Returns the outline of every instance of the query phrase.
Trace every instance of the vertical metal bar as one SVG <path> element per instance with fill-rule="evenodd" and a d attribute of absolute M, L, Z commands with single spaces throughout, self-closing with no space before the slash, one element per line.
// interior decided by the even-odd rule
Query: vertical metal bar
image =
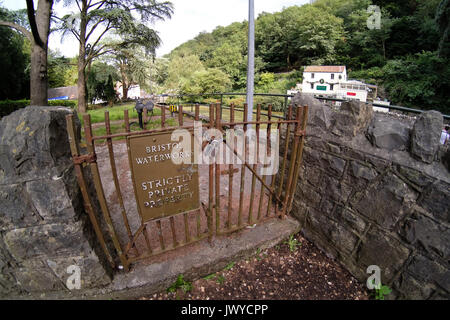
<path fill-rule="evenodd" d="M 147 110 L 148 109 L 144 108 L 143 113 L 143 130 L 146 130 L 147 116 Z"/>
<path fill-rule="evenodd" d="M 197 212 L 197 238 L 199 238 L 201 233 L 201 225 L 200 210 L 201 212 L 200 208 Z M 195 121 L 199 121 L 199 103 L 195 104 Z M 195 136 L 194 139 L 196 138 Z M 199 154 L 198 156 L 200 156 Z"/>
<path fill-rule="evenodd" d="M 94 229 L 94 231 L 105 255 L 112 268 L 115 268 L 115 264 L 113 259 L 108 249 L 102 232 L 96 217 L 94 211 L 91 198 L 89 194 L 84 175 L 83 169 L 81 164 L 74 164 L 75 171 L 77 179 L 83 198 L 84 205 L 86 212 L 87 212 Z M 76 138 L 77 136 L 76 130 L 73 119 L 74 115 L 72 114 L 66 116 L 67 129 L 68 133 L 69 141 L 72 157 L 77 157 L 80 155 L 80 151 L 78 143 Z"/>
<path fill-rule="evenodd" d="M 214 187 L 214 164 L 210 162 L 209 167 L 209 195 L 208 212 L 209 210 L 208 216 L 209 238 L 210 241 L 212 241 L 213 229 L 213 217 Z M 214 127 L 214 105 L 210 103 L 209 112 L 209 119 L 210 117 L 209 127 L 212 128 Z"/>
<path fill-rule="evenodd" d="M 270 137 L 271 123 L 267 124 L 266 145 L 266 149 L 264 153 L 264 159 L 263 166 L 264 166 L 267 160 L 267 156 L 270 151 L 269 152 L 270 144 Z M 263 184 L 261 184 L 260 195 L 258 211 L 258 215 L 257 219 L 260 220 L 261 216 L 261 211 L 264 197 L 265 193 Z M 268 121 L 270 122 L 272 117 L 272 105 L 268 105 Z M 270 207 L 270 203 L 268 203 L 266 207 Z M 266 175 L 261 178 L 265 179 Z M 271 192 L 270 190 L 269 193 Z"/>
<path fill-rule="evenodd" d="M 257 169 L 258 164 L 259 144 L 259 132 L 260 126 L 259 122 L 261 121 L 261 104 L 257 104 L 256 129 L 256 148 L 252 148 L 252 152 L 256 150 L 256 163 L 253 164 L 253 170 L 256 171 Z M 253 206 L 255 191 L 256 177 L 255 173 L 252 173 L 251 193 L 250 196 L 249 212 L 248 221 L 249 224 L 253 224 Z"/>
<path fill-rule="evenodd" d="M 128 236 L 130 241 L 132 241 L 133 237 L 132 233 L 127 216 L 124 204 L 121 190 L 117 173 L 112 140 L 111 138 L 107 138 L 107 143 L 112 176 L 113 176 L 113 181 L 115 186 L 121 212 L 122 216 Z M 111 128 L 110 124 L 109 111 L 106 110 L 104 114 L 105 116 L 105 120 L 106 134 L 109 135 L 111 134 Z M 138 254 L 139 253 L 136 247 L 135 248 Z"/>
<path fill-rule="evenodd" d="M 164 128 L 165 126 L 165 106 L 163 105 L 161 105 L 161 127 Z"/>
<path fill-rule="evenodd" d="M 280 183 L 277 194 L 278 198 L 280 198 L 282 193 L 284 178 L 284 174 L 285 172 L 288 153 L 289 142 L 290 138 L 290 123 L 287 123 L 285 139 L 284 150 L 283 162 L 280 177 Z M 292 105 L 289 105 L 287 120 L 291 120 L 292 116 L 293 108 L 292 110 Z"/>
<path fill-rule="evenodd" d="M 173 241 L 173 246 L 175 249 L 178 245 L 178 241 L 177 241 L 175 225 L 174 217 L 172 215 L 170 218 L 170 224 L 172 233 Z"/>
<path fill-rule="evenodd" d="M 241 166 L 241 170 L 240 191 L 239 205 L 238 218 L 238 226 L 240 227 L 242 224 L 242 215 L 243 205 L 245 186 L 245 166 L 247 155 L 247 142 L 246 144 L 247 139 L 246 134 L 247 128 L 247 124 L 244 124 L 244 129 L 243 150 L 243 160 L 242 158 L 243 163 Z M 247 116 L 248 108 L 247 104 L 244 104 L 244 108 L 243 121 L 247 121 Z"/>
<path fill-rule="evenodd" d="M 296 134 L 299 135 L 301 134 L 300 139 L 296 160 L 294 174 L 294 182 L 289 193 L 290 198 L 289 203 L 287 210 L 287 215 L 291 210 L 298 179 L 302 160 L 305 137 L 306 126 L 308 113 L 308 106 L 304 106 L 302 109 L 303 113 L 302 114 L 302 118 L 300 126 L 299 126 Z"/>
<path fill-rule="evenodd" d="M 220 230 L 220 210 L 221 212 L 220 203 L 220 176 L 221 178 L 220 169 L 220 163 L 219 158 L 220 154 L 219 150 L 216 150 L 215 157 L 215 187 L 216 201 L 215 205 L 216 221 L 216 229 L 218 233 Z M 221 111 L 222 107 L 220 104 L 216 104 L 216 129 L 221 132 L 222 131 L 221 122 Z M 217 136 L 216 139 L 218 138 Z"/>
<path fill-rule="evenodd" d="M 275 187 L 276 177 L 277 176 L 273 175 L 271 177 L 271 190 L 273 190 L 273 195 L 271 191 L 269 197 L 267 210 L 266 217 L 270 215 L 270 205 L 272 201 L 274 195 L 276 195 Z M 281 130 L 281 122 L 282 121 L 278 120 L 277 129 L 278 134 L 280 134 Z M 275 201 L 274 206 L 274 214 L 277 215 L 278 204 Z M 278 155 L 279 154 L 275 155 L 278 156 Z M 284 174 L 283 171 L 282 174 Z"/>
<path fill-rule="evenodd" d="M 185 231 L 185 239 L 186 243 L 189 243 L 191 238 L 190 235 L 189 224 L 189 220 L 188 213 L 184 213 L 184 217 Z"/>
<path fill-rule="evenodd" d="M 165 249 L 165 245 L 163 235 L 161 220 L 157 220 L 156 223 L 161 250 L 164 251 Z M 165 126 L 165 106 L 163 105 L 161 105 L 161 127 L 164 128 Z"/>
<path fill-rule="evenodd" d="M 180 126 L 183 126 L 183 106 L 181 105 L 179 105 L 178 112 L 179 112 L 178 115 L 178 121 Z"/>
<path fill-rule="evenodd" d="M 144 236 L 146 243 L 149 256 L 150 255 L 152 255 L 152 250 L 150 242 L 147 231 L 147 225 L 145 225 L 143 230 Z"/>
<path fill-rule="evenodd" d="M 229 171 L 229 184 L 228 215 L 227 220 L 228 228 L 231 229 L 232 225 L 231 221 L 231 217 L 233 200 L 233 165 L 231 162 L 228 169 Z M 234 105 L 235 104 L 231 103 L 230 108 L 230 123 L 231 135 L 230 137 L 232 141 L 227 141 L 227 142 L 234 150 L 234 139 L 235 141 L 234 132 L 234 125 L 231 123 L 234 123 L 235 118 L 234 111 Z M 231 161 L 231 157 L 234 155 L 231 155 L 229 160 Z"/>
<path fill-rule="evenodd" d="M 124 109 L 124 116 L 125 128 L 126 132 L 130 132 L 130 127 L 129 118 L 128 109 Z"/>
<path fill-rule="evenodd" d="M 292 151 L 291 156 L 288 174 L 288 178 L 286 186 L 285 193 L 283 208 L 281 217 L 284 218 L 286 214 L 289 198 L 289 192 L 291 188 L 291 185 L 293 181 L 293 177 L 298 149 L 299 141 L 299 137 L 298 132 L 300 125 L 300 114 L 301 108 L 297 106 L 296 115 L 296 119 L 297 121 L 295 125 L 295 128 L 294 133 L 295 131 L 294 140 L 294 146 Z"/>
<path fill-rule="evenodd" d="M 105 196 L 97 163 L 93 162 L 89 164 L 93 178 L 94 183 L 101 209 L 102 209 L 103 215 L 115 247 L 119 255 L 121 261 L 125 270 L 129 270 L 129 262 L 124 254 L 111 219 Z M 83 117 L 84 122 L 85 136 L 87 149 L 90 154 L 95 154 L 95 150 L 92 138 L 92 131 L 90 115 L 86 113 Z"/>

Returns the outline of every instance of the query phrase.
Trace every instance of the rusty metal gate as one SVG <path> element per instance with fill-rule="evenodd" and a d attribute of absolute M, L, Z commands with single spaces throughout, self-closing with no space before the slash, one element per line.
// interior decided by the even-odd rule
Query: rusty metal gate
<path fill-rule="evenodd" d="M 308 107 L 304 106 L 289 107 L 285 117 L 274 117 L 270 104 L 266 113 L 262 113 L 260 104 L 256 107 L 256 121 L 245 121 L 244 117 L 247 113 L 247 106 L 240 110 L 233 105 L 224 108 L 219 104 L 210 104 L 209 109 L 209 119 L 202 125 L 208 129 L 214 128 L 221 132 L 220 142 L 240 160 L 240 164 L 227 164 L 213 163 L 200 165 L 195 171 L 199 176 L 199 207 L 180 208 L 166 216 L 164 212 L 156 218 L 146 217 L 137 201 L 139 196 L 134 185 L 134 194 L 130 190 L 130 178 L 122 178 L 131 175 L 132 184 L 135 183 L 129 143 L 134 143 L 138 137 L 149 137 L 155 140 L 165 133 L 170 133 L 177 129 L 196 130 L 193 121 L 184 117 L 183 106 L 178 106 L 178 118 L 168 121 L 168 107 L 163 105 L 155 106 L 161 110 L 160 121 L 157 128 L 146 128 L 145 122 L 142 130 L 133 131 L 130 121 L 128 110 L 124 110 L 123 124 L 124 132 L 112 133 L 109 111 L 105 111 L 105 124 L 106 134 L 94 136 L 90 114 L 83 115 L 85 145 L 82 149 L 73 114 L 67 116 L 67 128 L 73 161 L 85 208 L 100 244 L 111 266 L 117 268 L 119 263 L 125 270 L 129 270 L 131 264 L 196 242 L 237 231 L 273 218 L 283 218 L 290 212 L 300 170 L 305 135 Z M 250 142 L 244 137 L 243 156 L 224 136 L 223 132 L 227 129 L 240 128 L 244 133 L 252 126 L 256 126 L 256 138 L 258 147 L 260 138 L 259 133 L 262 126 L 267 126 L 266 142 L 268 155 L 271 147 L 271 133 L 274 128 L 281 136 L 278 173 L 270 176 L 263 176 L 258 173 L 259 163 L 249 163 L 248 146 Z M 119 165 L 124 171 L 119 173 L 116 161 L 118 155 L 113 149 L 122 146 L 115 139 L 127 139 L 128 161 L 129 168 L 122 161 Z M 200 106 L 196 104 L 190 116 L 196 121 L 200 121 Z M 203 151 L 217 137 L 208 137 L 201 147 Z M 108 163 L 111 170 L 110 175 L 101 174 L 101 168 Z M 97 148 L 105 148 L 105 159 L 100 159 Z M 106 196 L 105 185 L 113 188 L 113 194 Z M 94 192 L 90 192 L 88 175 L 92 177 Z M 229 120 L 225 121 L 221 118 L 228 109 Z M 242 112 L 242 119 L 235 120 L 235 116 L 237 112 Z M 107 161 L 99 166 L 99 161 Z M 167 122 L 177 123 L 169 126 Z M 100 207 L 97 211 L 95 203 Z"/>

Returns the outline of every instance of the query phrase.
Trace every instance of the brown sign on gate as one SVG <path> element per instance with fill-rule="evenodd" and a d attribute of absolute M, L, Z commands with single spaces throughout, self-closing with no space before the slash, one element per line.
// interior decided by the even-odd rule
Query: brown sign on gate
<path fill-rule="evenodd" d="M 127 142 L 131 172 L 139 212 L 144 222 L 185 212 L 195 210 L 199 208 L 199 187 L 198 166 L 195 164 L 176 164 L 172 159 L 179 159 L 193 160 L 193 145 L 191 151 L 182 150 L 177 142 L 171 141 L 171 132 L 167 133 L 160 133 L 128 137 Z M 187 161 L 191 163 L 194 161 Z"/>

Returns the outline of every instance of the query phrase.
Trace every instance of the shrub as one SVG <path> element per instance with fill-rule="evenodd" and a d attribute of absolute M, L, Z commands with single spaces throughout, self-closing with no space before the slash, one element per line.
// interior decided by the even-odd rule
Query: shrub
<path fill-rule="evenodd" d="M 22 99 L 24 100 L 8 100 L 0 101 L 0 117 L 4 117 L 10 114 L 15 111 L 28 106 L 30 105 L 30 100 Z M 48 101 L 49 106 L 63 106 L 65 107 L 76 108 L 78 104 L 76 100 L 52 100 Z"/>

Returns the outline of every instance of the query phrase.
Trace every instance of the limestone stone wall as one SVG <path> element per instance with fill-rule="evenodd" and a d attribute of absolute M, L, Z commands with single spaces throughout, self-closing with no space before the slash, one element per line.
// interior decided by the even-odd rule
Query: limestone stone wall
<path fill-rule="evenodd" d="M 100 261 L 95 239 L 82 204 L 82 200 L 77 183 L 71 158 L 66 129 L 65 115 L 72 113 L 71 109 L 58 107 L 29 107 L 17 111 L 2 119 L 0 123 L 0 298 L 31 295 L 44 297 L 47 292 L 60 291 L 67 294 L 69 291 L 66 285 L 67 280 L 71 274 L 67 270 L 69 266 L 74 265 L 80 267 L 82 288 L 102 287 L 111 282 L 110 273 Z"/>
<path fill-rule="evenodd" d="M 374 113 L 371 106 L 357 102 L 345 103 L 338 109 L 326 106 L 310 96 L 297 95 L 292 102 L 309 106 L 307 137 L 304 150 L 301 176 L 298 182 L 292 213 L 301 223 L 303 234 L 328 254 L 338 260 L 353 274 L 364 283 L 368 277 L 366 270 L 369 265 L 378 265 L 382 272 L 382 283 L 390 286 L 394 290 L 389 298 L 406 299 L 450 299 L 450 172 L 440 159 L 448 152 L 439 146 L 439 139 L 443 121 L 441 113 L 434 111 L 426 112 L 415 118 L 392 114 Z"/>

